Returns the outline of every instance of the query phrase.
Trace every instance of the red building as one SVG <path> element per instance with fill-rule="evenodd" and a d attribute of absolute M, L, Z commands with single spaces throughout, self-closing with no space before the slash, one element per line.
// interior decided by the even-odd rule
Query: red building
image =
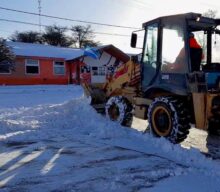
<path fill-rule="evenodd" d="M 72 84 L 70 83 L 79 84 L 80 82 L 80 78 L 84 77 L 86 72 L 89 77 L 90 81 L 93 81 L 93 83 L 99 83 L 105 81 L 107 70 L 107 64 L 114 64 L 115 62 L 122 63 L 127 62 L 129 59 L 128 55 L 123 52 L 112 45 L 103 46 L 95 48 L 101 52 L 99 59 L 94 59 L 90 57 L 85 55 L 84 49 L 65 48 L 46 45 L 28 43 L 14 42 L 7 42 L 8 47 L 9 46 L 16 56 L 16 62 L 14 71 L 0 71 L 0 85 L 25 85 L 48 84 Z"/>

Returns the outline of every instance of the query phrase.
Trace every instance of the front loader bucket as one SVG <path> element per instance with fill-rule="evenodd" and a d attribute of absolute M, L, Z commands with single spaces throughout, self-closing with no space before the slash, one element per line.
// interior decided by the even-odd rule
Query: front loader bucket
<path fill-rule="evenodd" d="M 100 88 L 90 85 L 85 82 L 84 82 L 81 84 L 84 90 L 84 92 L 87 97 L 91 97 L 91 104 L 98 112 L 103 113 L 105 109 L 105 104 L 107 100 L 105 92 Z"/>

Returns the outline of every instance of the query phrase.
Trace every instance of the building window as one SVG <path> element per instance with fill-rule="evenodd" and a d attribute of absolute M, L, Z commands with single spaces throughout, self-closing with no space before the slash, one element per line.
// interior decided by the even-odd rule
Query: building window
<path fill-rule="evenodd" d="M 105 76 L 106 72 L 105 67 L 92 67 L 92 75 L 95 76 Z"/>
<path fill-rule="evenodd" d="M 39 61 L 38 60 L 28 59 L 26 61 L 26 74 L 39 74 Z"/>
<path fill-rule="evenodd" d="M 92 67 L 92 74 L 93 76 L 97 76 L 98 74 L 98 67 Z"/>
<path fill-rule="evenodd" d="M 65 66 L 64 62 L 59 61 L 55 61 L 54 64 L 54 74 L 57 75 L 65 75 Z"/>
<path fill-rule="evenodd" d="M 104 76 L 106 73 L 105 67 L 99 67 L 99 75 Z"/>

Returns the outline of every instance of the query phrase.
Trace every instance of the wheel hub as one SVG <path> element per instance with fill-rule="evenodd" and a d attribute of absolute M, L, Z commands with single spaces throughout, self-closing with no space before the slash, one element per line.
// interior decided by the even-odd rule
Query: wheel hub
<path fill-rule="evenodd" d="M 108 110 L 108 113 L 111 119 L 111 120 L 116 121 L 117 121 L 118 118 L 120 114 L 119 109 L 117 105 L 114 104 L 110 106 Z"/>
<path fill-rule="evenodd" d="M 166 136 L 170 133 L 171 129 L 171 119 L 169 111 L 164 107 L 162 106 L 160 106 L 156 108 L 155 109 L 152 115 L 152 121 L 154 129 L 157 134 L 157 135 L 162 136 Z"/>

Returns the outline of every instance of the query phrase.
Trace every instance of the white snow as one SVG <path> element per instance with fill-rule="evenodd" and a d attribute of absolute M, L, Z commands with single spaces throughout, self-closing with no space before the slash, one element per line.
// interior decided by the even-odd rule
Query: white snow
<path fill-rule="evenodd" d="M 32 56 L 39 57 L 58 58 L 62 58 L 66 60 L 69 60 L 78 58 L 84 55 L 84 51 L 83 49 L 71 48 L 67 48 L 55 46 L 47 45 L 32 43 L 15 42 L 7 41 L 7 44 L 12 50 L 16 56 Z"/>
<path fill-rule="evenodd" d="M 0 87 L 0 94 L 0 191 L 34 191 L 38 192 L 45 191 L 136 191 L 167 191 L 171 192 L 182 191 L 189 191 L 215 192 L 220 191 L 220 162 L 206 157 L 197 149 L 188 147 L 187 149 L 179 145 L 174 145 L 163 139 L 157 139 L 146 133 L 140 132 L 134 129 L 123 127 L 99 114 L 89 105 L 89 100 L 83 96 L 83 92 L 80 86 L 74 86 L 28 86 Z M 142 122 L 138 122 L 139 128 Z"/>

